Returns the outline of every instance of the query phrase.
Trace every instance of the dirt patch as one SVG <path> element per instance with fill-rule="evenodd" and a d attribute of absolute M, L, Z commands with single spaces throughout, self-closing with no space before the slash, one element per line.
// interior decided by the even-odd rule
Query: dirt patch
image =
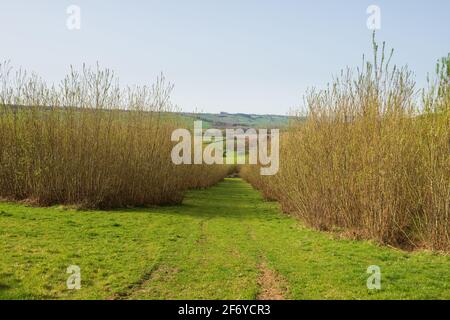
<path fill-rule="evenodd" d="M 206 227 L 206 223 L 208 219 L 204 220 L 202 220 L 199 225 L 200 231 L 200 235 L 198 239 L 196 240 L 197 244 L 203 244 L 207 242 Z"/>
<path fill-rule="evenodd" d="M 256 239 L 256 237 L 252 228 L 247 224 L 246 226 L 246 230 L 248 235 L 248 239 L 251 241 L 257 240 Z"/>
<path fill-rule="evenodd" d="M 257 296 L 257 300 L 284 300 L 287 298 L 288 290 L 287 283 L 285 279 L 279 274 L 275 271 L 269 268 L 266 262 L 264 262 L 259 265 L 260 275 L 258 281 L 259 288 L 259 293 Z"/>
<path fill-rule="evenodd" d="M 170 278 L 173 278 L 179 271 L 179 269 L 177 268 L 164 265 L 162 265 L 152 273 L 151 277 L 147 281 L 147 282 L 152 281 L 161 281 L 166 280 Z"/>
<path fill-rule="evenodd" d="M 145 288 L 147 287 L 147 284 L 153 281 L 160 281 L 163 279 L 168 278 L 179 272 L 179 270 L 175 268 L 171 268 L 167 266 L 163 265 L 158 265 L 160 266 L 155 266 L 152 270 L 145 274 L 143 276 L 140 280 L 135 283 L 131 284 L 125 291 L 117 293 L 107 299 L 110 300 L 121 300 L 128 299 L 137 293 L 141 292 L 145 292 Z"/>

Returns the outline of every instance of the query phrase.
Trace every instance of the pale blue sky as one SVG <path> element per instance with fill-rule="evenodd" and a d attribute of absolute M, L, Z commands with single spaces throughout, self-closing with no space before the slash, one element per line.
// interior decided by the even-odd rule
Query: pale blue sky
<path fill-rule="evenodd" d="M 396 49 L 395 63 L 408 64 L 416 74 L 419 86 L 424 85 L 427 72 L 433 71 L 436 60 L 450 52 L 450 0 L 418 1 L 398 0 L 394 1 L 356 0 L 337 1 L 241 0 L 202 1 L 198 0 L 125 1 L 103 0 L 28 0 L 0 1 L 0 18 L 1 60 L 10 60 L 14 66 L 21 66 L 37 72 L 49 81 L 58 81 L 66 73 L 70 64 L 80 67 L 83 62 L 94 65 L 98 60 L 101 65 L 115 70 L 123 84 L 151 84 L 161 71 L 175 86 L 173 101 L 186 111 L 199 110 L 207 112 L 233 112 L 285 114 L 292 108 L 302 103 L 302 96 L 308 87 L 324 87 L 333 75 L 346 66 L 360 66 L 362 53 L 370 53 L 371 31 L 366 28 L 366 8 L 373 3 L 381 8 L 381 28 L 377 37 Z M 73 4 L 81 6 L 81 31 L 69 31 L 66 27 L 66 8 Z"/>

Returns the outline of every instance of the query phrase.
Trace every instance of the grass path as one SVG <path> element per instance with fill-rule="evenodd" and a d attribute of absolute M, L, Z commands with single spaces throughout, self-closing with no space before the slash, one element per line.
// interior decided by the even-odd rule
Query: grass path
<path fill-rule="evenodd" d="M 368 299 L 398 298 L 450 299 L 450 257 L 425 252 L 407 253 L 375 245 L 369 242 L 334 239 L 332 235 L 307 229 L 300 222 L 281 213 L 276 203 L 263 201 L 259 193 L 241 179 L 228 179 L 216 187 L 189 193 L 183 205 L 171 207 L 121 210 L 109 212 L 68 210 L 63 208 L 30 208 L 23 205 L 0 203 L 0 299 L 42 298 L 67 299 L 245 299 L 266 298 L 304 299 Z M 78 290 L 66 290 L 66 267 L 77 264 L 81 268 L 82 288 Z M 371 265 L 379 265 L 382 273 L 382 289 L 373 291 L 366 288 L 367 268 Z"/>

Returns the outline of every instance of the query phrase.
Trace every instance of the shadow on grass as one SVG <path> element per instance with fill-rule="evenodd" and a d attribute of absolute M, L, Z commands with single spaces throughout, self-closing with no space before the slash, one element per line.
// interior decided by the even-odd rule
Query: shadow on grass
<path fill-rule="evenodd" d="M 169 206 L 155 206 L 134 208 L 120 209 L 113 210 L 108 212 L 132 213 L 136 212 L 154 214 L 178 215 L 202 218 L 219 218 L 242 219 L 266 219 L 268 213 L 273 214 L 277 212 L 279 205 L 275 202 L 269 202 L 263 201 L 261 195 L 248 184 L 243 184 L 241 179 L 228 178 L 217 185 L 208 189 L 192 190 L 188 192 L 182 204 Z"/>

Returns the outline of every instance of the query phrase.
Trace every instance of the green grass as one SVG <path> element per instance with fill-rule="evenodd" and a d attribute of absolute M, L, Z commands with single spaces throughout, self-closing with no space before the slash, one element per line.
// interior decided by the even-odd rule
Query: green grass
<path fill-rule="evenodd" d="M 0 203 L 0 299 L 106 299 L 110 298 L 135 299 L 255 299 L 260 291 L 258 280 L 262 261 L 282 278 L 289 289 L 284 296 L 291 299 L 413 299 L 450 299 L 450 257 L 426 252 L 406 253 L 367 242 L 335 239 L 331 234 L 308 230 L 298 221 L 282 214 L 276 203 L 263 201 L 261 195 L 240 179 L 228 179 L 217 186 L 207 190 L 190 192 L 182 206 L 111 211 L 85 211 L 67 210 L 61 207 L 45 208 L 31 208 L 23 205 Z M 372 292 L 366 288 L 366 270 L 369 265 L 380 265 L 382 274 L 382 290 Z M 82 288 L 78 290 L 66 290 L 66 268 L 70 265 L 81 266 Z"/>

